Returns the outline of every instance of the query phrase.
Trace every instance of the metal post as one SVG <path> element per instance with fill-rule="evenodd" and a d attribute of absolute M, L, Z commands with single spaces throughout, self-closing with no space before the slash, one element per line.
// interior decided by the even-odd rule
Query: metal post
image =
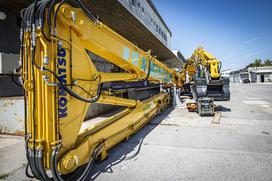
<path fill-rule="evenodd" d="M 176 107 L 176 95 L 177 97 L 176 92 L 176 84 L 174 84 L 173 89 L 173 107 Z"/>
<path fill-rule="evenodd" d="M 186 71 L 186 82 L 184 83 L 189 83 L 190 82 L 189 77 L 188 71 Z"/>
<path fill-rule="evenodd" d="M 160 92 L 163 92 L 163 85 L 161 80 L 160 83 Z"/>

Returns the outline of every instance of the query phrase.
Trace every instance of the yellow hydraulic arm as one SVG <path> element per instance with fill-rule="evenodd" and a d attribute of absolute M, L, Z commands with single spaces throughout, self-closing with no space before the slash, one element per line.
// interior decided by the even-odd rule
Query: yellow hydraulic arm
<path fill-rule="evenodd" d="M 211 97 L 217 100 L 230 100 L 229 82 L 229 78 L 221 77 L 220 72 L 221 66 L 221 62 L 212 55 L 206 51 L 201 47 L 199 47 L 194 51 L 192 55 L 187 61 L 184 65 L 183 69 L 178 77 L 181 82 L 184 83 L 183 89 L 184 93 L 188 94 L 192 94 L 195 100 L 201 97 Z"/>
<path fill-rule="evenodd" d="M 216 80 L 220 78 L 220 72 L 221 62 L 218 60 L 212 55 L 203 49 L 203 47 L 199 47 L 194 51 L 192 55 L 187 61 L 184 65 L 182 72 L 184 77 L 186 76 L 186 72 L 188 73 L 190 81 L 192 81 L 192 77 L 196 74 L 198 68 L 202 69 L 206 75 L 208 79 L 212 79 Z"/>
<path fill-rule="evenodd" d="M 103 160 L 107 155 L 107 150 L 137 131 L 158 112 L 165 108 L 170 102 L 171 96 L 167 89 L 143 101 L 124 98 L 107 89 L 103 89 L 103 83 L 118 81 L 134 82 L 147 80 L 151 82 L 161 83 L 162 87 L 169 88 L 175 84 L 180 85 L 177 73 L 160 62 L 155 57 L 151 55 L 151 51 L 145 52 L 94 18 L 80 0 L 75 1 L 80 8 L 76 8 L 62 1 L 58 4 L 54 1 L 45 1 L 37 1 L 28 7 L 23 14 L 21 57 L 23 64 L 22 78 L 27 103 L 26 126 L 26 152 L 30 167 L 35 177 L 44 180 L 49 180 L 45 170 L 50 169 L 54 180 L 63 180 L 60 175 L 70 173 L 83 164 L 87 164 L 86 169 L 78 180 L 84 180 L 94 161 L 98 157 Z M 98 103 L 125 106 L 124 110 L 106 120 L 83 129 L 82 125 L 89 106 L 94 102 Z M 92 52 L 124 70 L 119 73 L 113 73 L 99 72 L 88 55 L 88 51 Z"/>

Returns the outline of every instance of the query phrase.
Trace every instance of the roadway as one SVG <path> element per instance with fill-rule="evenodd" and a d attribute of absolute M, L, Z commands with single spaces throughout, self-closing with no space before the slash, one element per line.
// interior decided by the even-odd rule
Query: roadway
<path fill-rule="evenodd" d="M 110 150 L 108 159 L 102 162 L 94 164 L 94 168 L 90 174 L 90 179 L 105 180 L 203 180 L 272 180 L 272 95 L 272 84 L 231 84 L 231 101 L 227 102 L 216 102 L 216 105 L 220 106 L 221 118 L 219 124 L 211 124 L 213 117 L 200 117 L 195 113 L 190 113 L 184 108 L 184 104 L 178 100 L 177 105 L 175 109 L 168 108 L 163 114 L 159 115 L 150 122 L 142 129 L 128 140 L 121 143 Z M 25 160 L 23 139 L 18 137 L 6 136 L 0 136 L 0 179 L 9 180 L 29 180 L 24 176 Z"/>

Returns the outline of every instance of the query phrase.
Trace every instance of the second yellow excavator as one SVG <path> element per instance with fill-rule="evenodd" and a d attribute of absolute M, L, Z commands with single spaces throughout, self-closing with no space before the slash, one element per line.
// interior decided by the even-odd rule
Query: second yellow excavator
<path fill-rule="evenodd" d="M 192 93 L 195 100 L 201 97 L 211 97 L 217 100 L 230 100 L 229 82 L 229 78 L 225 78 L 221 77 L 220 71 L 221 67 L 221 62 L 217 59 L 211 54 L 204 50 L 203 47 L 199 47 L 194 51 L 192 55 L 187 61 L 184 65 L 181 74 L 183 78 L 184 86 L 184 93 Z"/>

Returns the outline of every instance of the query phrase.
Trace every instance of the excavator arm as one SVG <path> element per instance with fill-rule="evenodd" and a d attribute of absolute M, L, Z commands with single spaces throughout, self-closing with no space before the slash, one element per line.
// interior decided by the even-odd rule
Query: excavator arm
<path fill-rule="evenodd" d="M 194 99 L 198 99 L 200 97 L 207 97 L 205 96 L 213 97 L 218 100 L 230 100 L 229 85 L 229 78 L 222 78 L 220 74 L 221 62 L 217 59 L 211 54 L 204 50 L 203 47 L 199 47 L 194 51 L 192 55 L 187 61 L 184 65 L 181 74 L 183 78 L 184 82 L 184 86 L 185 94 L 189 92 L 193 94 Z"/>
<path fill-rule="evenodd" d="M 188 71 L 190 77 L 191 77 L 196 74 L 198 68 L 202 69 L 206 75 L 207 76 L 211 79 L 219 79 L 220 77 L 221 62 L 214 57 L 214 56 L 203 49 L 203 47 L 199 47 L 193 52 L 192 56 L 188 59 L 187 63 L 185 63 L 184 67 L 184 71 Z"/>
<path fill-rule="evenodd" d="M 26 152 L 29 165 L 34 176 L 39 179 L 44 180 L 50 179 L 46 172 L 50 169 L 54 180 L 63 180 L 62 175 L 73 172 L 80 166 L 86 164 L 86 169 L 77 180 L 85 180 L 96 158 L 105 159 L 107 155 L 107 150 L 137 131 L 159 112 L 171 103 L 171 87 L 179 85 L 180 75 L 163 64 L 152 55 L 151 51 L 145 52 L 96 19 L 79 0 L 75 2 L 78 8 L 62 1 L 58 3 L 54 1 L 37 1 L 28 7 L 23 13 L 21 57 L 23 64 L 22 75 L 26 101 Z M 145 100 L 131 99 L 121 96 L 116 92 L 104 87 L 105 83 L 119 81 L 127 83 L 133 82 L 146 81 L 157 84 L 161 84 L 161 91 Z M 89 107 L 91 103 L 97 103 L 124 106 L 124 110 L 101 122 L 87 126 L 82 126 Z M 98 71 L 88 53 L 89 52 L 99 56 L 123 70 L 115 73 Z"/>

